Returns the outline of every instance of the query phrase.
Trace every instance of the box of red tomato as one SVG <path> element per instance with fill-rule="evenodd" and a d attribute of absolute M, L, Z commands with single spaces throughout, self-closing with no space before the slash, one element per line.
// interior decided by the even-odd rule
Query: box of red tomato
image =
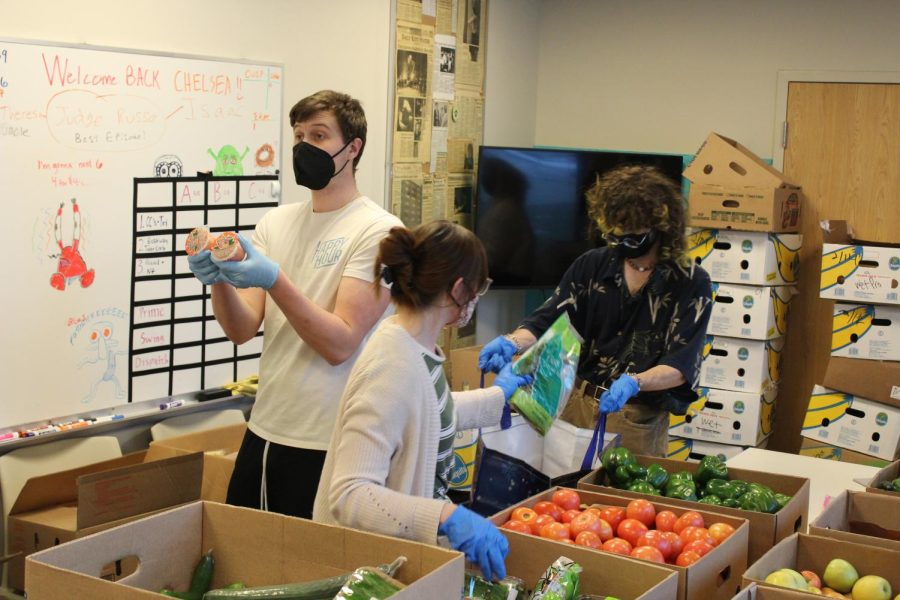
<path fill-rule="evenodd" d="M 678 573 L 678 600 L 729 600 L 740 588 L 741 576 L 746 568 L 749 536 L 749 526 L 746 519 L 723 515 L 705 510 L 689 510 L 663 502 L 557 487 L 534 496 L 491 517 L 492 522 L 512 535 L 526 536 L 534 544 L 573 544 L 619 555 L 622 560 L 642 560 L 655 562 Z"/>

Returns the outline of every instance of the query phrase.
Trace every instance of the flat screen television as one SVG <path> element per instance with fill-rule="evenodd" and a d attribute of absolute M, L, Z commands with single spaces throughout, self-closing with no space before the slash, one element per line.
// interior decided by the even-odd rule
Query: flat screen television
<path fill-rule="evenodd" d="M 496 288 L 554 288 L 573 261 L 584 252 L 604 243 L 587 215 L 585 193 L 595 180 L 611 168 L 627 164 L 650 164 L 659 168 L 681 186 L 682 155 L 650 154 L 622 152 L 482 146 L 479 150 L 478 174 L 476 189 L 474 229 L 487 251 L 490 275 Z"/>

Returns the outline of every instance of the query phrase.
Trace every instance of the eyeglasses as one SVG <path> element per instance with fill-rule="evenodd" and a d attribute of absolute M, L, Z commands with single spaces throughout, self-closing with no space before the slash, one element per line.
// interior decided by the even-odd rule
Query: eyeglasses
<path fill-rule="evenodd" d="M 638 248 L 650 237 L 653 232 L 653 229 L 642 234 L 631 234 L 617 235 L 608 232 L 603 234 L 603 237 L 610 246 L 622 245 L 628 248 Z"/>

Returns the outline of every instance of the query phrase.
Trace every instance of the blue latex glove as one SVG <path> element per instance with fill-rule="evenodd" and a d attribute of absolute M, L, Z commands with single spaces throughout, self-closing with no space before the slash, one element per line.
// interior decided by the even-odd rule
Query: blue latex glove
<path fill-rule="evenodd" d="M 499 373 L 503 367 L 511 363 L 512 358 L 516 351 L 516 347 L 510 340 L 503 336 L 499 336 L 494 339 L 485 345 L 479 354 L 479 367 L 481 371 Z"/>
<path fill-rule="evenodd" d="M 213 262 L 210 250 L 204 250 L 199 253 L 194 255 L 188 256 L 189 267 L 194 276 L 205 285 L 209 286 L 222 281 L 218 264 Z"/>
<path fill-rule="evenodd" d="M 512 371 L 512 364 L 510 363 L 503 367 L 495 379 L 492 385 L 500 387 L 503 391 L 505 400 L 508 402 L 511 397 L 519 387 L 533 383 L 533 375 L 518 375 Z"/>
<path fill-rule="evenodd" d="M 636 380 L 631 376 L 627 374 L 623 374 L 615 380 L 608 390 L 601 395 L 600 400 L 600 412 L 605 413 L 610 413 L 620 411 L 627 401 L 639 392 L 639 386 Z"/>
<path fill-rule="evenodd" d="M 246 254 L 245 259 L 239 262 L 231 261 L 218 261 L 213 259 L 214 264 L 218 266 L 223 280 L 238 288 L 244 288 L 259 287 L 267 290 L 273 286 L 277 279 L 279 272 L 279 265 L 257 250 L 250 241 L 238 233 L 239 240 Z"/>
<path fill-rule="evenodd" d="M 457 506 L 449 518 L 439 526 L 438 531 L 439 535 L 447 535 L 450 543 L 453 548 L 464 553 L 469 561 L 478 564 L 485 578 L 490 582 L 496 574 L 497 579 L 502 579 L 506 576 L 505 565 L 504 561 L 509 551 L 508 541 L 491 522 L 463 506 Z"/>

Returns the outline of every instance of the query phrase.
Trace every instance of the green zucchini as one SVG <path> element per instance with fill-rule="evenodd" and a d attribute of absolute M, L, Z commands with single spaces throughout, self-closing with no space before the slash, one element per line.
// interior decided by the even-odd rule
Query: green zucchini
<path fill-rule="evenodd" d="M 211 590 L 204 595 L 201 600 L 332 600 L 341 590 L 353 574 L 342 574 L 334 577 L 306 582 L 235 589 L 219 589 Z M 391 576 L 407 561 L 406 557 L 401 556 L 388 565 L 382 565 L 378 567 L 379 571 Z"/>
<path fill-rule="evenodd" d="M 178 592 L 168 588 L 161 589 L 159 593 L 165 596 L 173 597 L 182 600 L 202 600 L 203 596 L 209 589 L 211 584 L 215 562 L 212 553 L 210 549 L 200 560 L 195 567 L 188 592 Z"/>

